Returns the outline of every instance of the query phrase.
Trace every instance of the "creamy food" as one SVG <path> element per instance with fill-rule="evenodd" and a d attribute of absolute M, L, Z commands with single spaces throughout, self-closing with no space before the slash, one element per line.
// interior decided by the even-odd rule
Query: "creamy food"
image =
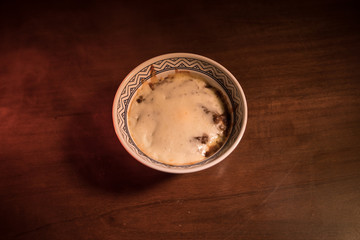
<path fill-rule="evenodd" d="M 193 164 L 203 160 L 216 152 L 226 140 L 228 130 L 229 116 L 228 108 L 220 91 L 210 85 L 199 74 L 192 74 L 182 71 L 178 71 L 160 80 L 154 76 L 143 84 L 136 92 L 128 112 L 128 125 L 131 136 L 138 147 L 147 155 L 153 159 L 166 164 L 175 165 L 184 165 Z"/>

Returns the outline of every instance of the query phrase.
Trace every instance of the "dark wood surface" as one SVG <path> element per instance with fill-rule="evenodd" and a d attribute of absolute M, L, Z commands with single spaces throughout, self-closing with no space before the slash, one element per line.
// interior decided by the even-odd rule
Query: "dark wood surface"
<path fill-rule="evenodd" d="M 5 1 L 0 2 L 0 239 L 300 239 L 360 239 L 360 12 L 356 2 L 340 1 L 244 1 L 216 3 L 171 1 L 165 4 L 152 1 L 127 3 L 96 1 L 77 3 L 70 1 L 52 3 Z M 212 58 L 228 68 L 237 78 L 244 90 L 248 101 L 249 117 L 245 135 L 236 149 L 225 161 L 205 171 L 183 175 L 166 174 L 149 169 L 132 158 L 119 143 L 113 129 L 111 114 L 113 97 L 123 78 L 136 66 L 151 57 L 170 52 L 192 52 Z"/>

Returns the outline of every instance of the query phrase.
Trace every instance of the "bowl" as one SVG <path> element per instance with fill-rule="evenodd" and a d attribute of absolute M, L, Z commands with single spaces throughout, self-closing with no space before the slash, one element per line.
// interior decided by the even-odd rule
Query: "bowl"
<path fill-rule="evenodd" d="M 138 66 L 127 75 L 120 85 L 115 95 L 112 114 L 114 128 L 117 136 L 120 142 L 127 151 L 137 160 L 148 167 L 161 171 L 171 173 L 188 173 L 203 170 L 213 166 L 226 158 L 238 145 L 244 133 L 247 122 L 247 105 L 244 93 L 237 79 L 223 66 L 211 59 L 200 55 L 189 53 L 171 53 L 158 56 L 146 61 Z M 137 89 L 141 86 L 143 82 L 151 78 L 154 70 L 157 76 L 162 76 L 173 73 L 176 71 L 186 71 L 199 74 L 211 84 L 216 86 L 224 95 L 231 111 L 231 124 L 228 138 L 221 148 L 214 154 L 202 161 L 191 165 L 171 165 L 162 163 L 151 158 L 141 151 L 136 145 L 129 132 L 127 120 L 127 116 L 128 110 Z"/>

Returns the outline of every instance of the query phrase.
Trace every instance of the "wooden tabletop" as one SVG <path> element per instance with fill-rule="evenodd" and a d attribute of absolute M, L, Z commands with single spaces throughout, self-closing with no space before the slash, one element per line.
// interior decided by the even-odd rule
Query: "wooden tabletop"
<path fill-rule="evenodd" d="M 359 9 L 355 1 L 285 1 L 238 1 L 217 3 L 169 1 L 165 3 L 154 1 L 141 2 L 91 1 L 86 2 L 60 1 L 53 3 L 6 1 L 0 2 L 0 239 L 279 239 L 331 239 L 360 240 L 360 24 Z M 118 141 L 112 125 L 112 104 L 115 93 L 123 78 L 135 67 L 149 58 L 172 52 L 190 52 L 206 56 L 222 64 L 237 77 L 247 97 L 249 112 L 248 124 L 243 139 L 231 155 L 221 163 L 204 171 L 182 175 L 167 174 L 147 168 L 131 157 Z"/>

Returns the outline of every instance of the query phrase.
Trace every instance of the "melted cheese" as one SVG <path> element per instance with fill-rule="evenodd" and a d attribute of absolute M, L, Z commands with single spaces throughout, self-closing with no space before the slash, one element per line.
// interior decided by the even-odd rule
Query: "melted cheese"
<path fill-rule="evenodd" d="M 219 115 L 224 114 L 225 110 L 224 104 L 214 90 L 200 76 L 187 73 L 188 72 L 178 72 L 160 80 L 154 78 L 144 83 L 136 92 L 132 103 L 128 112 L 128 124 L 131 136 L 138 147 L 147 155 L 157 161 L 172 165 L 186 165 L 195 163 L 205 159 L 210 148 L 224 140 L 223 128 L 219 127 L 214 118 L 214 114 Z"/>

